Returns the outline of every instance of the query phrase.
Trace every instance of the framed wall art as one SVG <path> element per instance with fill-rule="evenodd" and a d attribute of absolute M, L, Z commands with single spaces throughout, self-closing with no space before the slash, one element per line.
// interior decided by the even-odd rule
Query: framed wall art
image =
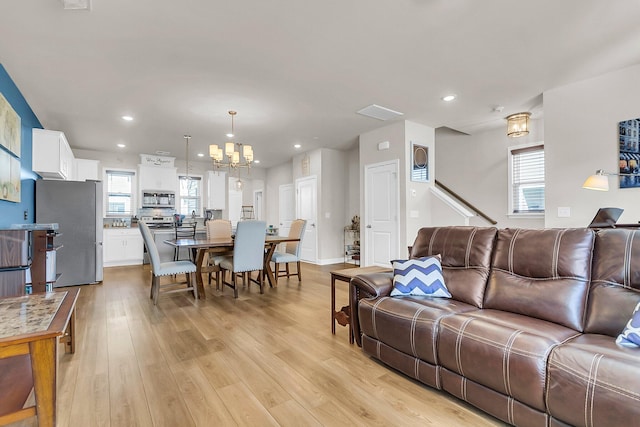
<path fill-rule="evenodd" d="M 19 158 L 21 154 L 21 121 L 20 117 L 11 106 L 4 96 L 0 92 L 0 144 Z"/>
<path fill-rule="evenodd" d="M 429 182 L 429 171 L 428 147 L 411 141 L 411 159 L 410 180 L 416 182 Z"/>
<path fill-rule="evenodd" d="M 640 132 L 640 118 L 636 118 L 622 121 L 618 123 L 619 159 L 619 188 L 635 188 L 640 187 L 640 176 L 632 176 L 623 174 L 640 174 L 640 148 L 639 144 Z"/>
<path fill-rule="evenodd" d="M 12 156 L 7 152 L 1 149 L 0 150 L 0 200 L 3 200 L 13 202 L 20 202 L 21 200 L 20 160 Z"/>

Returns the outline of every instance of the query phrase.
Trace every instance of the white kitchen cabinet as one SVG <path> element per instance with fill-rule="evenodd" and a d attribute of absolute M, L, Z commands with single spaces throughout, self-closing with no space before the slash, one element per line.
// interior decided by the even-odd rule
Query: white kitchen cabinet
<path fill-rule="evenodd" d="M 102 177 L 100 175 L 100 163 L 98 160 L 82 159 L 75 159 L 74 164 L 74 180 L 78 181 L 95 180 L 102 180 Z"/>
<path fill-rule="evenodd" d="M 57 131 L 41 129 L 32 129 L 32 170 L 41 176 L 46 179 L 59 179 L 66 180 L 73 179 L 73 169 L 74 157 L 64 133 Z"/>
<path fill-rule="evenodd" d="M 219 172 L 207 171 L 208 191 L 208 198 L 206 207 L 210 209 L 218 209 L 222 210 L 226 209 L 226 191 L 227 185 L 226 176 L 226 172 Z"/>
<path fill-rule="evenodd" d="M 173 167 L 157 167 L 153 166 L 139 165 L 139 186 L 138 188 L 140 193 L 145 190 L 164 191 L 168 191 L 176 193 L 178 185 L 177 168 Z"/>
<path fill-rule="evenodd" d="M 116 229 L 105 229 L 103 241 L 103 263 L 105 267 L 142 264 L 144 251 L 143 246 L 143 240 L 139 228 Z"/>

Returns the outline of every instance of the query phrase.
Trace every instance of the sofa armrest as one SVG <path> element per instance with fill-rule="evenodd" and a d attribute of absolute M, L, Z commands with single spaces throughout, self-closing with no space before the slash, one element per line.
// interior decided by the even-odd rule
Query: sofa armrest
<path fill-rule="evenodd" d="M 357 345 L 361 347 L 361 334 L 358 313 L 358 303 L 360 299 L 367 298 L 375 298 L 389 295 L 393 287 L 393 274 L 390 270 L 389 272 L 364 274 L 356 276 L 350 280 L 350 320 L 351 326 L 355 339 Z"/>

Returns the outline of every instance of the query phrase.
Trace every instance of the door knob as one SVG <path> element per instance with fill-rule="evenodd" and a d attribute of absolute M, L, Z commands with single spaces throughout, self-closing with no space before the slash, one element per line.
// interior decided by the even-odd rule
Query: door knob
<path fill-rule="evenodd" d="M 366 228 L 372 228 L 372 226 L 371 225 L 367 225 Z"/>

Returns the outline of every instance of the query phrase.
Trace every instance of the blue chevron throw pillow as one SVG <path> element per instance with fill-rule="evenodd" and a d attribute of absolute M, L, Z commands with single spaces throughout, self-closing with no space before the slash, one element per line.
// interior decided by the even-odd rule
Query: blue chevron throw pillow
<path fill-rule="evenodd" d="M 441 264 L 439 256 L 432 256 L 406 260 L 396 260 L 392 261 L 394 272 L 392 296 L 405 296 L 407 295 L 452 298 L 444 282 Z"/>
<path fill-rule="evenodd" d="M 622 332 L 617 338 L 616 341 L 617 344 L 626 347 L 635 348 L 640 347 L 640 302 L 636 306 L 631 318 Z"/>

